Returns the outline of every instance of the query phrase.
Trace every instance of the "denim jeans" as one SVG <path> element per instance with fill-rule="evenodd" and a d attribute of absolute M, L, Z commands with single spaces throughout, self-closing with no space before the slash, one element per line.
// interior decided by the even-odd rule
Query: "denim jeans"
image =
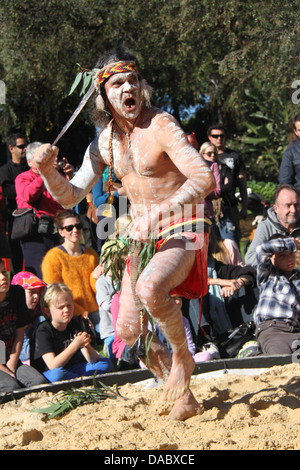
<path fill-rule="evenodd" d="M 107 350 L 108 356 L 109 358 L 114 359 L 115 359 L 115 356 L 112 350 L 112 347 L 115 335 L 114 337 L 114 334 L 103 339 L 104 342 Z"/>
<path fill-rule="evenodd" d="M 82 363 L 76 364 L 68 368 L 60 367 L 50 370 L 44 372 L 43 374 L 46 379 L 51 383 L 59 381 L 68 380 L 76 378 L 83 376 L 91 376 L 96 372 L 100 374 L 112 371 L 113 366 L 111 361 L 107 358 L 103 357 L 97 362 L 92 364 L 88 363 Z"/>
<path fill-rule="evenodd" d="M 230 239 L 234 241 L 235 241 L 235 229 L 236 229 L 234 221 L 231 213 L 231 209 L 227 208 L 223 210 L 223 217 L 219 219 L 219 229 L 220 235 L 222 239 Z"/>

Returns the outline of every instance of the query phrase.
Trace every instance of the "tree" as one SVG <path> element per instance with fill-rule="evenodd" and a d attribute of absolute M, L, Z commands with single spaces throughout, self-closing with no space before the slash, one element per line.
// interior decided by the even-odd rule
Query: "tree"
<path fill-rule="evenodd" d="M 154 89 L 154 97 L 157 104 L 175 115 L 187 131 L 195 130 L 200 142 L 204 140 L 206 129 L 212 121 L 223 120 L 229 135 L 243 135 L 247 130 L 246 122 L 258 121 L 252 114 L 259 111 L 254 100 L 248 100 L 245 90 L 252 96 L 260 96 L 268 107 L 278 99 L 278 90 L 285 90 L 281 94 L 282 105 L 290 118 L 295 109 L 291 104 L 292 82 L 299 77 L 299 10 L 297 0 L 248 0 L 198 0 L 171 0 L 164 2 L 159 0 L 71 0 L 2 0 L 0 7 L 0 79 L 5 81 L 7 88 L 7 102 L 0 114 L 0 133 L 3 139 L 14 129 L 24 130 L 31 140 L 53 141 L 79 102 L 79 91 L 67 96 L 80 65 L 92 69 L 99 55 L 113 48 L 121 37 L 125 45 L 139 56 L 142 72 Z M 83 150 L 94 135 L 94 128 L 86 109 L 60 142 L 62 149 L 74 161 L 80 160 Z M 271 148 L 276 148 L 276 142 L 270 142 Z"/>

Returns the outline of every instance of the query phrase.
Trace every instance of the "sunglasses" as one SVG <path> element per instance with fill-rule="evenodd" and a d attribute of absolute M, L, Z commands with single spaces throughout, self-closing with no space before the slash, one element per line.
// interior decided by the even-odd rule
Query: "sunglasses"
<path fill-rule="evenodd" d="M 78 224 L 70 225 L 69 225 L 62 227 L 62 231 L 64 228 L 67 232 L 71 232 L 75 227 L 78 231 L 79 230 L 83 228 L 83 224 L 81 223 L 76 223 Z"/>
<path fill-rule="evenodd" d="M 222 138 L 226 135 L 224 134 L 211 134 L 212 139 L 213 138 L 217 138 L 215 139 L 219 138 Z"/>
<path fill-rule="evenodd" d="M 217 154 L 214 152 L 208 152 L 204 154 L 210 156 L 208 157 L 214 156 Z"/>
<path fill-rule="evenodd" d="M 15 145 L 15 147 L 16 147 L 23 150 L 24 149 L 27 147 L 27 144 L 24 144 L 20 145 Z"/>

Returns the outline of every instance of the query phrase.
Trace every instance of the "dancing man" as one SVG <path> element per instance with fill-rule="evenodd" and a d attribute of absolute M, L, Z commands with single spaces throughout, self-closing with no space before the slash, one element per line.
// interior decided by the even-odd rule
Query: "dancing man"
<path fill-rule="evenodd" d="M 196 207 L 215 187 L 214 178 L 201 156 L 190 144 L 185 134 L 175 119 L 169 114 L 151 105 L 151 88 L 141 76 L 136 58 L 129 52 L 120 49 L 101 57 L 96 65 L 98 72 L 95 78 L 96 90 L 94 102 L 95 124 L 101 129 L 99 135 L 87 148 L 82 165 L 70 182 L 61 177 L 52 166 L 59 149 L 46 143 L 35 152 L 35 164 L 54 198 L 65 207 L 72 207 L 85 197 L 102 175 L 106 167 L 110 167 L 121 182 L 130 202 L 132 223 L 129 229 L 129 236 L 138 242 L 149 243 L 150 234 L 164 228 L 164 222 L 173 214 L 174 223 L 185 207 L 189 207 L 193 219 L 196 213 Z M 165 398 L 174 402 L 169 418 L 183 420 L 200 412 L 201 408 L 189 388 L 190 380 L 195 364 L 188 350 L 181 310 L 170 293 L 187 280 L 192 281 L 197 259 L 197 249 L 186 249 L 191 239 L 188 235 L 180 237 L 169 237 L 160 242 L 160 247 L 138 278 L 134 289 L 139 300 L 162 330 L 172 349 L 172 356 L 157 338 L 153 336 L 148 353 L 149 367 L 154 374 L 165 382 L 164 389 Z M 117 326 L 117 333 L 131 348 L 141 333 L 140 315 L 131 286 L 129 268 L 123 277 Z M 147 323 L 145 319 L 142 337 L 147 334 Z"/>

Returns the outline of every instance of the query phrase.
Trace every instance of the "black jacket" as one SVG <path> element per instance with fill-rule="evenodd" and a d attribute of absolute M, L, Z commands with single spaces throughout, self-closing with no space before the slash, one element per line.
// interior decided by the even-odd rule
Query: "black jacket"
<path fill-rule="evenodd" d="M 3 196 L 6 198 L 8 211 L 13 212 L 16 208 L 16 200 L 15 181 L 16 177 L 21 173 L 30 170 L 26 160 L 24 163 L 17 164 L 13 163 L 11 159 L 9 162 L 0 167 L 0 185 L 2 188 Z"/>
<path fill-rule="evenodd" d="M 294 186 L 300 192 L 300 138 L 293 145 L 289 145 L 285 152 L 284 152 L 280 168 L 279 179 L 279 184 L 290 184 Z"/>

